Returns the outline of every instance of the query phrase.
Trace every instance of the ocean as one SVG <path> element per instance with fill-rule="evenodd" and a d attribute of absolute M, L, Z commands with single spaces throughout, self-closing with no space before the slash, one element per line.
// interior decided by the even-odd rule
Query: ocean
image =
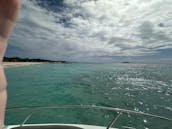
<path fill-rule="evenodd" d="M 115 107 L 154 114 L 172 118 L 172 65 L 162 64 L 124 64 L 112 63 L 92 64 L 72 63 L 70 64 L 44 64 L 16 67 L 6 68 L 5 71 L 8 82 L 8 100 L 7 107 L 18 106 L 37 106 L 72 105 L 95 105 L 100 106 Z M 117 116 L 117 113 L 111 111 L 88 109 L 42 109 L 34 113 L 27 123 L 69 123 L 86 124 L 106 126 L 114 116 Z M 172 124 L 171 122 L 159 119 L 137 115 L 127 114 L 124 113 L 116 122 L 114 126 L 122 129 L 123 126 L 133 127 L 139 129 L 172 129 Z M 31 110 L 22 110 L 6 111 L 6 124 L 20 124 L 30 111 Z"/>

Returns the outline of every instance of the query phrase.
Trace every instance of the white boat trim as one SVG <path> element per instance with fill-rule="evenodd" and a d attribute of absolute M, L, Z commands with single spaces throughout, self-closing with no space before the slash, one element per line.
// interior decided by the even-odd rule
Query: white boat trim
<path fill-rule="evenodd" d="M 33 124 L 30 125 L 26 124 L 25 124 L 35 112 L 41 109 L 91 109 L 100 110 L 104 110 L 116 112 L 119 114 L 116 116 L 114 116 L 113 120 L 111 120 L 107 126 L 102 128 L 110 129 L 116 122 L 121 115 L 125 113 L 139 115 L 149 117 L 151 117 L 168 121 L 172 122 L 172 119 L 164 116 L 154 115 L 155 114 L 146 113 L 139 111 L 134 111 L 126 109 L 115 108 L 113 107 L 108 107 L 91 105 L 63 105 L 61 106 L 29 106 L 11 107 L 7 108 L 7 112 L 9 110 L 14 110 L 18 109 L 20 110 L 31 109 L 32 111 L 28 114 L 24 120 L 20 125 L 19 127 L 23 127 L 28 125 L 29 126 L 33 126 Z M 76 127 L 81 127 L 82 125 L 82 129 L 101 129 L 102 127 L 103 126 L 98 126 L 91 125 L 91 127 L 88 125 L 69 124 L 62 124 L 65 125 L 74 125 Z M 136 129 L 132 127 L 122 126 L 122 128 L 127 129 Z M 41 125 L 45 125 L 47 124 L 41 124 Z M 49 124 L 47 125 L 52 125 L 53 124 Z M 57 125 L 61 125 L 59 124 L 54 124 Z M 11 128 L 6 128 L 9 129 L 13 129 Z M 36 125 L 40 125 L 40 124 L 36 124 Z M 13 126 L 9 126 L 7 127 L 11 127 Z M 92 127 L 94 126 L 94 128 Z"/>
<path fill-rule="evenodd" d="M 73 127 L 77 127 L 79 129 L 79 128 L 84 129 L 104 129 L 107 127 L 99 126 L 91 125 L 77 124 L 26 124 L 21 127 L 28 127 L 39 126 L 37 127 L 42 126 L 64 126 Z M 20 125 L 9 125 L 11 126 L 7 126 L 3 129 L 12 129 L 18 127 L 20 127 Z M 110 128 L 113 129 L 118 129 L 116 128 Z"/>

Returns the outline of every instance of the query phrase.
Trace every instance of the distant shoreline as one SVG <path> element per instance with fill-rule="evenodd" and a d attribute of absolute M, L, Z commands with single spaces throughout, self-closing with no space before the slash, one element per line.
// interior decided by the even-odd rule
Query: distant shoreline
<path fill-rule="evenodd" d="M 45 62 L 4 62 L 2 63 L 4 68 L 15 67 L 26 66 L 31 65 L 42 64 Z"/>
<path fill-rule="evenodd" d="M 4 68 L 15 67 L 25 66 L 30 65 L 42 64 L 47 63 L 69 63 L 71 62 L 63 61 L 56 61 L 52 60 L 40 59 L 23 58 L 17 57 L 4 57 L 3 62 L 3 64 Z"/>
<path fill-rule="evenodd" d="M 6 62 L 40 62 L 53 63 L 71 63 L 63 60 L 56 60 L 58 61 L 53 60 L 39 59 L 24 58 L 17 57 L 4 57 L 3 61 Z"/>

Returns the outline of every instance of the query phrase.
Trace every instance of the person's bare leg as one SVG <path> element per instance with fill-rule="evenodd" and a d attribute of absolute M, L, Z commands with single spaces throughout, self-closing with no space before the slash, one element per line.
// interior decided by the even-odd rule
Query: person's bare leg
<path fill-rule="evenodd" d="M 1 75 L 0 81 L 0 85 L 1 83 L 0 88 L 0 121 L 1 123 L 0 128 L 2 129 L 4 123 L 4 119 L 5 109 L 7 96 L 6 89 L 6 82 L 3 70 L 2 65 L 0 65 L 0 77 Z"/>
<path fill-rule="evenodd" d="M 7 96 L 6 89 L 6 80 L 3 69 L 2 62 L 6 47 L 9 35 L 16 20 L 17 16 L 19 10 L 20 2 L 19 0 L 0 0 L 0 129 L 4 128 L 3 127 L 4 122 L 4 118 L 6 103 Z"/>

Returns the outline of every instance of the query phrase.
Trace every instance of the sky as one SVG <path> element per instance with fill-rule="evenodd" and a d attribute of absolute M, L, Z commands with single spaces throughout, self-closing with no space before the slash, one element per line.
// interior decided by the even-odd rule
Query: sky
<path fill-rule="evenodd" d="M 171 9 L 172 0 L 22 0 L 22 5 L 19 18 L 9 40 L 9 44 L 7 49 L 6 56 L 10 57 L 37 58 L 53 60 L 79 61 L 80 62 L 101 62 L 136 61 L 143 61 L 168 62 L 172 62 L 172 7 Z"/>

